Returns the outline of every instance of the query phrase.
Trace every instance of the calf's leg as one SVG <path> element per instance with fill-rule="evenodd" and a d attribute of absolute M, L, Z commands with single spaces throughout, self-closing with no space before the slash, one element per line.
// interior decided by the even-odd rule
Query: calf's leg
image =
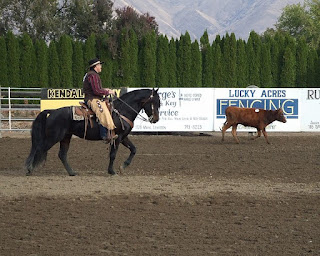
<path fill-rule="evenodd" d="M 252 138 L 254 140 L 260 137 L 261 137 L 261 130 L 259 129 L 257 129 L 257 135 Z"/>
<path fill-rule="evenodd" d="M 266 131 L 264 127 L 262 131 L 264 136 L 267 143 L 267 144 L 271 144 L 270 143 L 268 139 L 268 136 Z"/>
<path fill-rule="evenodd" d="M 225 122 L 223 127 L 222 128 L 222 141 L 224 141 L 224 138 L 226 130 L 231 127 L 231 126 L 232 125 L 227 122 Z"/>
<path fill-rule="evenodd" d="M 236 124 L 232 126 L 232 134 L 234 138 L 236 140 L 236 144 L 237 142 L 239 145 L 240 142 L 237 136 L 237 131 L 236 133 L 237 128 L 237 124 Z"/>

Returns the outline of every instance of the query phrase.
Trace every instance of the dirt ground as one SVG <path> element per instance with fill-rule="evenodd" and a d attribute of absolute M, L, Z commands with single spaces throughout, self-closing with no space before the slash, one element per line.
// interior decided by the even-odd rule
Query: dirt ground
<path fill-rule="evenodd" d="M 107 146 L 101 142 L 90 142 L 76 138 L 72 140 L 69 155 L 69 162 L 79 175 L 74 177 L 68 176 L 57 156 L 58 144 L 50 150 L 46 164 L 34 172 L 33 176 L 25 176 L 23 165 L 32 144 L 28 136 L 0 138 L 0 255 L 185 255 L 320 255 L 320 134 L 269 133 L 270 145 L 266 144 L 263 138 L 251 141 L 246 133 L 239 133 L 241 144 L 236 144 L 228 132 L 225 143 L 221 142 L 220 134 L 205 136 L 136 135 L 130 136 L 138 150 L 132 164 L 121 174 L 114 176 L 107 175 L 108 154 Z M 121 146 L 116 161 L 116 169 L 127 157 L 128 151 Z"/>

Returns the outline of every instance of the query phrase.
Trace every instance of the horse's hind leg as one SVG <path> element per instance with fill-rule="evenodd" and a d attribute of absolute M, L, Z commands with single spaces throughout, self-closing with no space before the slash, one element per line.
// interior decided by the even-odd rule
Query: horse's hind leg
<path fill-rule="evenodd" d="M 123 138 L 122 144 L 130 150 L 130 154 L 126 161 L 120 166 L 120 170 L 122 171 L 123 170 L 128 166 L 130 165 L 132 160 L 136 153 L 136 148 L 133 144 L 128 138 L 127 136 L 124 140 Z"/>
<path fill-rule="evenodd" d="M 67 160 L 67 153 L 69 149 L 70 142 L 72 135 L 66 135 L 64 139 L 61 141 L 60 142 L 60 148 L 59 153 L 58 155 L 64 166 L 70 176 L 75 176 L 76 174 L 72 169 L 68 163 Z"/>

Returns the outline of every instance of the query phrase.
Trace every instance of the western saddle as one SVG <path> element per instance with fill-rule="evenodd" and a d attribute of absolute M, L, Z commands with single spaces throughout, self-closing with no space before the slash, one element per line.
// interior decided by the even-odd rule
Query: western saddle
<path fill-rule="evenodd" d="M 85 126 L 87 127 L 88 120 L 90 123 L 91 128 L 93 128 L 93 122 L 92 117 L 96 114 L 83 102 L 79 102 L 80 106 L 79 107 L 75 107 L 75 113 L 80 116 L 83 116 L 85 120 L 86 125 Z"/>

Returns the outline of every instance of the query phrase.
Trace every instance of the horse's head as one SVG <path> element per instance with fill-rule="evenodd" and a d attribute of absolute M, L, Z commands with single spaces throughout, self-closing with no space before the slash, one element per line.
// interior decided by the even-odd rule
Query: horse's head
<path fill-rule="evenodd" d="M 159 114 L 160 102 L 160 98 L 158 94 L 158 89 L 156 90 L 152 89 L 149 97 L 143 100 L 143 106 L 142 106 L 149 119 L 150 123 L 155 123 L 159 121 Z"/>

